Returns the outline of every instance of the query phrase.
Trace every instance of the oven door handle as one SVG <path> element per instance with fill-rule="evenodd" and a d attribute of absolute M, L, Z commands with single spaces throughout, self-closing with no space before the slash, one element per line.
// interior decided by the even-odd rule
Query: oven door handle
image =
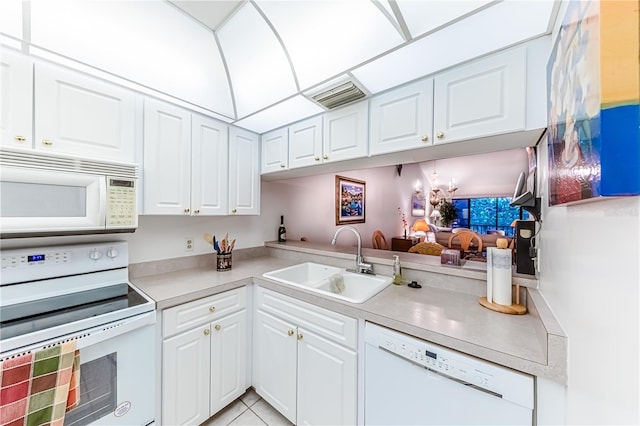
<path fill-rule="evenodd" d="M 152 325 L 156 323 L 156 312 L 153 311 L 105 324 L 51 339 L 27 346 L 16 349 L 0 355 L 1 360 L 33 351 L 43 349 L 72 340 L 76 339 L 76 348 L 80 350 L 85 348 L 146 326 Z"/>

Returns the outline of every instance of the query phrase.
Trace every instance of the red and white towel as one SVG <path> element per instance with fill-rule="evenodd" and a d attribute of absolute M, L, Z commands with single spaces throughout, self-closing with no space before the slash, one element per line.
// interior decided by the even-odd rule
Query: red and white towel
<path fill-rule="evenodd" d="M 80 359 L 75 340 L 64 343 L 35 352 L 31 352 L 0 361 L 0 426 L 15 426 L 22 425 L 35 426 L 49 424 L 53 426 L 63 426 L 65 413 L 79 404 Z"/>

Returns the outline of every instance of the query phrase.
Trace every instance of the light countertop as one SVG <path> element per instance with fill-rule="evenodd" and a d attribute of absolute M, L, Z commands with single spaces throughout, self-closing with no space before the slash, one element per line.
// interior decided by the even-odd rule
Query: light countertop
<path fill-rule="evenodd" d="M 505 366 L 537 376 L 542 376 L 561 383 L 566 383 L 566 361 L 567 339 L 534 285 L 526 289 L 529 313 L 525 315 L 506 315 L 486 309 L 479 304 L 477 288 L 465 293 L 454 280 L 481 280 L 480 271 L 459 269 L 450 276 L 439 271 L 440 266 L 435 264 L 423 276 L 416 270 L 407 272 L 418 278 L 423 285 L 421 289 L 392 285 L 362 304 L 350 303 L 263 278 L 262 273 L 309 261 L 344 266 L 339 263 L 352 261 L 353 255 L 332 246 L 298 249 L 296 244 L 279 245 L 267 243 L 265 248 L 251 250 L 235 255 L 232 271 L 218 272 L 210 259 L 200 259 L 194 264 L 194 259 L 173 260 L 174 266 L 163 262 L 153 265 L 132 265 L 131 281 L 153 299 L 160 310 L 235 288 L 254 284 L 363 320 L 372 322 Z M 385 275 L 388 252 L 380 260 L 365 252 L 365 260 L 374 263 L 374 270 Z M 411 265 L 411 255 L 404 258 L 403 265 Z M 452 289 L 446 288 L 447 282 L 452 282 Z M 434 286 L 429 285 L 433 278 Z"/>

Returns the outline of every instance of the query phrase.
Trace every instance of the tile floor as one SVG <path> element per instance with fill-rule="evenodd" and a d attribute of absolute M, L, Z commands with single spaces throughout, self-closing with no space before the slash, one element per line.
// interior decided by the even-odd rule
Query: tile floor
<path fill-rule="evenodd" d="M 225 426 L 229 425 L 238 426 L 292 426 L 292 423 L 273 408 L 265 401 L 251 388 L 243 395 L 224 409 L 202 424 L 201 426 Z"/>

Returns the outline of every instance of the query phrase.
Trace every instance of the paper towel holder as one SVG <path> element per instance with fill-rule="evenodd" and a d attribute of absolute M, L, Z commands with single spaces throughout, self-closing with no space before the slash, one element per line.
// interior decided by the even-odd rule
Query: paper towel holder
<path fill-rule="evenodd" d="M 522 315 L 527 313 L 527 307 L 517 303 L 509 305 L 502 305 L 490 302 L 487 299 L 487 297 L 483 297 L 479 299 L 479 303 L 484 307 L 497 312 L 514 315 Z M 516 301 L 520 301 L 520 288 L 519 284 L 516 284 Z"/>

